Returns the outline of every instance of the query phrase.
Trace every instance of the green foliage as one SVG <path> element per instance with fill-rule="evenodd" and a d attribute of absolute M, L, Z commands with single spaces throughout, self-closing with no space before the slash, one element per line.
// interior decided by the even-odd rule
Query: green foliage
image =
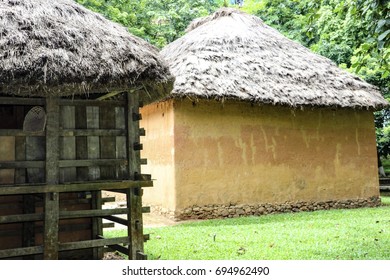
<path fill-rule="evenodd" d="M 248 260 L 309 260 L 364 259 L 388 260 L 390 256 L 390 233 L 389 229 L 390 197 L 383 197 L 384 206 L 376 208 L 365 208 L 349 210 L 333 210 L 284 214 L 278 214 L 256 217 L 235 218 L 186 223 L 178 226 L 158 228 L 144 228 L 145 233 L 151 234 L 151 239 L 145 245 L 145 251 L 150 259 L 177 260 L 231 260 L 235 259 Z M 126 230 L 122 231 L 106 231 L 104 235 L 112 237 L 126 234 Z"/>
<path fill-rule="evenodd" d="M 77 2 L 94 11 L 102 14 L 106 17 L 127 27 L 131 33 L 144 39 L 160 48 L 182 36 L 187 26 L 193 19 L 210 14 L 223 4 L 223 0 L 195 0 L 191 1 L 185 0 L 167 0 L 163 1 L 147 0 L 132 1 L 130 0 L 76 0 Z"/>

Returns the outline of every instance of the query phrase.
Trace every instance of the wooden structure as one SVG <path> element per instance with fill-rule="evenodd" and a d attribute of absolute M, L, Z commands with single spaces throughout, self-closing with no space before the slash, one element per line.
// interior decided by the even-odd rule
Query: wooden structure
<path fill-rule="evenodd" d="M 139 151 L 142 147 L 139 136 L 145 132 L 139 129 L 138 97 L 134 94 L 123 94 L 122 100 L 99 100 L 48 98 L 18 98 L 0 97 L 0 108 L 14 112 L 8 116 L 14 120 L 1 118 L 6 122 L 15 121 L 15 128 L 0 129 L 2 140 L 14 143 L 15 160 L 0 161 L 0 168 L 14 173 L 14 183 L 1 185 L 0 232 L 1 243 L 0 258 L 8 258 L 24 256 L 42 256 L 46 259 L 67 258 L 102 258 L 102 246 L 109 246 L 126 254 L 133 259 L 143 259 L 142 207 L 141 203 L 142 187 L 152 186 L 150 179 L 140 174 L 140 164 L 146 162 L 140 160 Z M 23 131 L 20 126 L 25 114 L 31 106 L 42 106 L 47 114 L 46 131 L 28 132 Z M 102 209 L 101 190 L 108 190 L 126 193 L 127 201 L 127 208 L 113 209 Z M 106 239 L 102 238 L 103 218 L 128 226 L 128 237 Z M 26 159 L 26 139 L 31 137 L 40 139 L 45 146 L 45 153 L 41 159 Z M 27 170 L 36 169 L 43 173 L 44 180 L 40 182 L 31 182 Z M 115 214 L 127 214 L 127 219 L 116 218 Z M 118 244 L 130 245 L 127 248 Z"/>
<path fill-rule="evenodd" d="M 0 3 L 0 26 L 2 55 L 0 62 L 0 259 L 101 259 L 105 249 L 116 250 L 127 255 L 129 259 L 146 259 L 143 249 L 144 240 L 142 214 L 149 209 L 142 206 L 143 187 L 152 187 L 151 176 L 140 174 L 140 165 L 147 161 L 140 158 L 140 136 L 146 132 L 139 127 L 140 98 L 166 94 L 173 82 L 167 67 L 160 59 L 157 50 L 146 42 L 128 33 L 125 28 L 113 23 L 69 0 L 28 0 L 23 1 L 4 1 Z M 127 208 L 103 209 L 102 205 L 107 201 L 101 194 L 103 189 L 126 194 Z M 127 226 L 128 234 L 122 238 L 103 238 L 103 227 L 113 225 L 103 223 L 102 218 Z M 39 125 L 25 126 L 32 114 L 39 118 Z M 16 43 L 16 37 L 28 39 Z M 121 219 L 116 215 L 127 215 Z"/>

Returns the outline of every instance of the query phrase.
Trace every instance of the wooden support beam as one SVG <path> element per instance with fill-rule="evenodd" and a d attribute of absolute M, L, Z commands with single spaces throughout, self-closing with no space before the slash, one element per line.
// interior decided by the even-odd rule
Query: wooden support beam
<path fill-rule="evenodd" d="M 110 92 L 97 98 L 96 100 L 100 100 L 99 101 L 108 99 L 113 97 L 119 94 L 121 94 L 125 92 L 123 91 L 114 91 Z"/>
<path fill-rule="evenodd" d="M 134 112 L 133 112 L 132 116 L 132 120 L 135 122 L 141 120 L 142 120 L 142 114 Z"/>
<path fill-rule="evenodd" d="M 17 137 L 36 136 L 40 136 L 44 137 L 45 136 L 45 132 L 43 131 L 24 131 L 20 129 L 1 129 L 0 132 L 0 136 L 13 136 Z"/>
<path fill-rule="evenodd" d="M 122 225 L 128 226 L 128 221 L 129 220 L 118 217 L 114 216 L 105 216 L 104 219 L 112 221 L 116 223 L 118 223 Z"/>
<path fill-rule="evenodd" d="M 115 223 L 102 223 L 102 228 L 114 228 L 115 227 Z"/>
<path fill-rule="evenodd" d="M 59 137 L 58 139 L 60 112 L 58 103 L 58 99 L 54 97 L 50 98 L 46 98 L 46 111 L 47 115 L 46 134 L 46 183 L 52 185 L 57 185 L 59 182 L 59 168 L 58 164 L 59 158 Z M 58 234 L 59 212 L 59 196 L 58 192 L 45 193 L 44 202 L 44 238 L 43 242 L 44 246 L 44 259 L 58 259 Z"/>
<path fill-rule="evenodd" d="M 43 213 L 34 213 L 32 214 L 21 214 L 4 216 L 0 216 L 0 224 L 16 223 L 27 222 L 39 221 L 43 220 L 44 216 Z"/>
<path fill-rule="evenodd" d="M 29 255 L 42 254 L 43 252 L 43 246 L 34 246 L 30 247 L 20 248 L 12 249 L 0 250 L 0 259 L 16 257 Z"/>
<path fill-rule="evenodd" d="M 128 234 L 130 242 L 128 249 L 128 253 L 129 259 L 135 260 L 140 258 L 140 252 L 142 253 L 144 249 L 143 224 L 142 219 L 142 197 L 136 194 L 141 194 L 140 188 L 126 190 L 127 202 L 127 207 L 129 208 L 128 217 Z M 129 148 L 128 152 L 129 170 L 130 178 L 134 180 L 135 174 L 141 174 L 140 154 L 140 150 L 142 150 L 142 144 L 140 144 L 140 137 L 139 120 L 133 118 L 134 116 L 139 115 L 139 91 L 127 95 L 128 104 L 127 107 L 128 146 Z"/>
<path fill-rule="evenodd" d="M 99 100 L 83 100 L 79 99 L 75 100 L 65 99 L 61 99 L 59 102 L 60 105 L 77 106 L 99 106 L 97 107 L 104 106 L 114 107 L 119 106 L 125 106 L 125 104 L 126 104 L 124 100 L 103 100 L 105 101 Z"/>
<path fill-rule="evenodd" d="M 0 161 L 0 169 L 11 169 L 30 168 L 44 168 L 45 166 L 45 161 Z"/>
<path fill-rule="evenodd" d="M 79 183 L 70 184 L 50 185 L 35 185 L 17 186 L 19 185 L 11 186 L 0 186 L 0 195 L 6 195 L 29 194 L 41 193 L 60 192 L 78 192 L 83 191 L 106 190 L 116 190 L 132 188 L 147 187 L 153 186 L 153 181 L 119 181 L 117 182 L 101 182 Z"/>
<path fill-rule="evenodd" d="M 64 130 L 60 130 L 59 134 L 60 136 L 69 137 L 76 136 L 74 137 L 87 136 L 124 136 L 126 135 L 126 131 L 122 129 L 62 129 Z"/>
<path fill-rule="evenodd" d="M 112 244 L 114 245 L 109 245 L 108 247 L 113 250 L 116 251 L 117 251 L 123 254 L 127 255 L 129 250 L 128 247 L 129 246 L 124 246 L 116 244 Z"/>
<path fill-rule="evenodd" d="M 151 181 L 151 175 L 149 174 L 141 174 L 137 173 L 134 175 L 135 179 L 135 180 L 144 181 Z"/>
<path fill-rule="evenodd" d="M 143 150 L 143 144 L 142 144 L 138 142 L 134 142 L 133 144 L 133 148 L 136 152 L 137 151 Z"/>
<path fill-rule="evenodd" d="M 110 238 L 98 239 L 82 241 L 73 242 L 61 243 L 59 246 L 59 251 L 72 250 L 83 249 L 87 248 L 100 247 L 117 244 L 128 244 L 130 238 L 126 237 L 118 237 L 116 238 Z"/>
<path fill-rule="evenodd" d="M 59 162 L 59 166 L 60 168 L 69 167 L 82 167 L 107 166 L 111 167 L 116 166 L 127 165 L 128 161 L 125 159 L 91 159 L 83 160 L 79 159 L 81 160 L 60 160 Z"/>
<path fill-rule="evenodd" d="M 45 105 L 45 100 L 42 98 L 26 98 L 8 97 L 0 97 L 0 105 L 29 105 L 33 106 L 38 105 L 42 106 Z"/>
<path fill-rule="evenodd" d="M 97 217 L 104 217 L 112 215 L 115 215 L 126 214 L 128 210 L 127 208 L 118 208 L 116 209 L 97 209 L 87 210 L 67 211 L 60 211 L 59 213 L 60 219 L 67 219 Z"/>

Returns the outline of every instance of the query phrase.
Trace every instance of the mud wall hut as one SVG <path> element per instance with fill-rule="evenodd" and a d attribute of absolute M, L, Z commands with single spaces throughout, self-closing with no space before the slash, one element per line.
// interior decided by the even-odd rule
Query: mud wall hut
<path fill-rule="evenodd" d="M 69 0 L 5 0 L 0 2 L 0 234 L 0 259 L 100 259 L 105 249 L 117 250 L 128 255 L 129 259 L 144 259 L 143 246 L 145 238 L 142 227 L 142 202 L 142 187 L 151 186 L 150 176 L 141 175 L 140 138 L 144 131 L 139 126 L 141 100 L 146 96 L 153 99 L 168 93 L 172 86 L 173 79 L 166 64 L 161 60 L 157 50 L 145 41 L 128 33 L 125 28 L 113 23 Z M 104 199 L 101 194 L 104 189 L 126 194 L 127 207 L 118 209 L 103 209 Z M 128 226 L 128 235 L 120 238 L 102 238 L 103 218 Z M 125 214 L 127 218 L 117 218 L 116 214 Z"/>
<path fill-rule="evenodd" d="M 231 217 L 279 212 L 378 205 L 379 199 L 375 134 L 373 112 L 387 105 L 377 88 L 341 69 L 328 59 L 313 53 L 299 44 L 288 39 L 255 17 L 233 9 L 221 9 L 210 16 L 196 20 L 190 25 L 185 35 L 167 46 L 161 51 L 175 77 L 174 89 L 169 97 L 144 107 L 142 124 L 149 133 L 144 139 L 144 156 L 148 158 L 148 164 L 143 170 L 155 177 L 155 188 L 146 191 L 144 197 L 148 204 L 154 205 L 157 211 L 179 219 L 200 218 Z"/>

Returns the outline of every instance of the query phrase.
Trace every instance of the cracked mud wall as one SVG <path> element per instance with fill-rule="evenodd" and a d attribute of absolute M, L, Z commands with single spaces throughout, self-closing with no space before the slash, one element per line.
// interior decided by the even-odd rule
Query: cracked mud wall
<path fill-rule="evenodd" d="M 152 145 L 146 135 L 144 142 L 145 154 L 149 161 L 149 170 L 156 181 L 153 190 L 162 207 L 177 212 L 194 205 L 223 204 L 235 203 L 239 204 L 274 203 L 355 199 L 379 196 L 375 137 L 373 113 L 364 110 L 317 108 L 292 109 L 286 107 L 266 105 L 252 105 L 247 103 L 227 101 L 223 103 L 215 101 L 201 101 L 193 103 L 188 100 L 175 100 L 152 105 L 155 109 L 159 106 L 160 120 L 149 114 L 143 116 L 147 134 L 153 129 L 160 130 L 160 136 L 165 135 Z M 171 122 L 161 121 L 163 107 Z M 154 157 L 159 158 L 160 171 L 156 170 Z M 150 111 L 149 104 L 142 113 Z M 149 200 L 149 194 L 145 195 L 145 201 Z M 173 173 L 174 179 L 167 177 Z M 168 195 L 175 197 L 167 200 Z"/>

